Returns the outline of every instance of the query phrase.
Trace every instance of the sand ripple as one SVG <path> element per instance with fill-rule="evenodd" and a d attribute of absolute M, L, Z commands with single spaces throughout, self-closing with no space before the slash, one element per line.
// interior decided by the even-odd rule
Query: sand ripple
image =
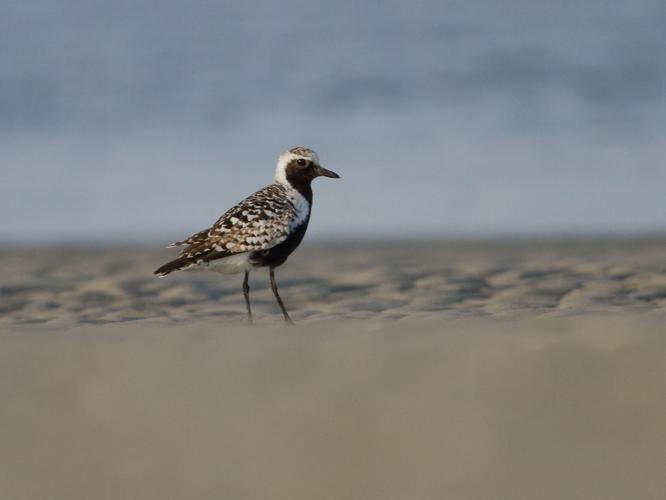
<path fill-rule="evenodd" d="M 484 316 L 553 316 L 607 312 L 666 312 L 666 244 L 662 241 L 633 241 L 435 243 L 421 242 L 390 244 L 311 245 L 299 250 L 277 274 L 283 295 L 295 319 L 302 321 L 330 318 L 364 319 L 381 318 Z M 184 273 L 157 280 L 150 272 L 171 255 L 165 251 L 141 248 L 56 249 L 8 249 L 0 252 L 0 268 L 3 278 L 0 288 L 0 324 L 59 322 L 72 323 L 104 323 L 154 318 L 177 322 L 206 317 L 239 322 L 245 318 L 239 276 L 223 276 L 210 273 Z M 267 285 L 267 272 L 253 273 L 252 296 L 258 322 L 274 322 L 280 318 Z"/>

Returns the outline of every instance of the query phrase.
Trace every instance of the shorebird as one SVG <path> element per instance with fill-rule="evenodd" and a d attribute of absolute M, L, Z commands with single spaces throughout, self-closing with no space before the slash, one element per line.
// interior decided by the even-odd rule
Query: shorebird
<path fill-rule="evenodd" d="M 293 323 L 279 294 L 274 272 L 300 244 L 305 234 L 309 222 L 313 196 L 310 182 L 318 177 L 339 178 L 339 175 L 321 166 L 317 154 L 309 148 L 295 147 L 281 154 L 277 163 L 274 182 L 251 195 L 224 213 L 212 226 L 168 247 L 185 246 L 178 257 L 157 269 L 154 273 L 162 278 L 172 272 L 195 268 L 204 268 L 227 274 L 244 273 L 242 288 L 246 304 L 248 324 L 253 322 L 250 300 L 249 273 L 256 268 L 269 267 L 270 286 L 283 314 L 285 322 Z"/>

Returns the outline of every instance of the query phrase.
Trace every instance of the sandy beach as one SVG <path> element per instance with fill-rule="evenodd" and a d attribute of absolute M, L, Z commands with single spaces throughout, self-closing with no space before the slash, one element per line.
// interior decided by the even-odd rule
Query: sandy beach
<path fill-rule="evenodd" d="M 10 0 L 0 6 L 0 500 L 666 500 L 666 4 L 665 0 L 418 2 L 283 0 L 279 2 Z M 262 257 L 274 263 L 296 248 L 276 274 L 279 292 L 295 325 L 287 325 L 269 285 L 269 269 L 253 270 L 249 282 L 254 324 L 248 325 L 242 276 L 180 271 L 158 279 L 153 273 L 187 247 L 164 247 L 196 235 L 207 256 L 282 242 Z M 238 256 L 219 265 L 242 266 L 246 256 Z"/>
<path fill-rule="evenodd" d="M 426 242 L 305 245 L 277 272 L 281 293 L 295 320 L 302 322 L 347 319 L 446 319 L 470 316 L 563 316 L 580 314 L 641 312 L 662 315 L 666 310 L 666 241 L 644 239 L 611 241 Z M 178 323 L 218 317 L 221 328 L 244 322 L 245 310 L 241 289 L 241 276 L 196 272 L 181 273 L 157 280 L 151 271 L 174 256 L 176 252 L 147 247 L 82 249 L 75 247 L 0 251 L 0 269 L 2 273 L 0 325 L 37 324 L 99 324 L 149 319 Z M 252 298 L 258 323 L 279 323 L 279 311 L 269 290 L 267 271 L 261 270 L 251 274 Z"/>
<path fill-rule="evenodd" d="M 246 326 L 239 277 L 192 272 L 158 280 L 149 273 L 172 254 L 148 248 L 96 248 L 6 249 L 0 252 L 1 287 L 0 346 L 0 497 L 11 499 L 359 499 L 662 499 L 664 490 L 666 387 L 666 246 L 662 240 L 606 241 L 423 242 L 305 245 L 278 274 L 282 295 L 298 325 L 285 328 L 266 284 L 266 273 L 257 273 L 251 283 L 257 326 Z"/>

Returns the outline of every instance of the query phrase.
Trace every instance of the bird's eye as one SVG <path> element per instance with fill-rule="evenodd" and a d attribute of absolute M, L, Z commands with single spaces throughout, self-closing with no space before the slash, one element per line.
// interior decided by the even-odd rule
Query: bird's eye
<path fill-rule="evenodd" d="M 307 163 L 308 162 L 304 159 L 298 159 L 297 161 L 298 165 L 303 166 L 305 166 Z"/>

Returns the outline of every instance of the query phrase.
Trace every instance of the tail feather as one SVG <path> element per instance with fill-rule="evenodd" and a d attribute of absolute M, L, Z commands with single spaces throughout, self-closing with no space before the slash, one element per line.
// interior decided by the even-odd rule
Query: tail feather
<path fill-rule="evenodd" d="M 154 271 L 154 275 L 155 274 L 161 277 L 165 276 L 172 272 L 184 269 L 196 263 L 196 259 L 191 257 L 181 257 L 176 259 L 165 264 Z"/>

